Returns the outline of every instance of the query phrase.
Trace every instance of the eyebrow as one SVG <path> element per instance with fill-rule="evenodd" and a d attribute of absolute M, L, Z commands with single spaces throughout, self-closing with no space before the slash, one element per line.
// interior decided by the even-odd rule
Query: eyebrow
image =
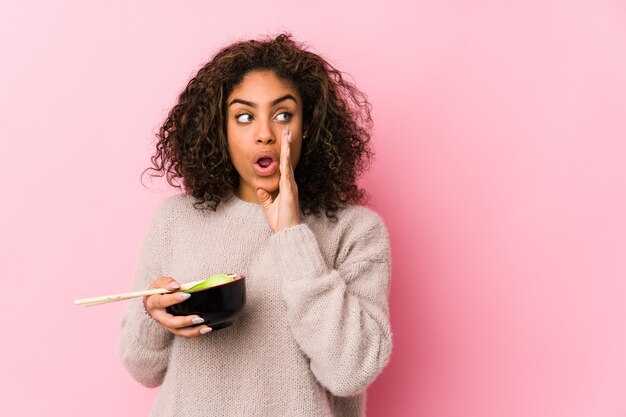
<path fill-rule="evenodd" d="M 237 103 L 243 104 L 251 107 L 256 108 L 257 107 L 256 103 L 255 103 L 241 99 L 235 98 L 229 103 L 229 107 L 234 104 Z M 290 99 L 296 102 L 297 104 L 297 101 L 294 96 L 290 95 L 292 94 L 288 94 L 274 100 L 270 103 L 270 106 L 274 106 L 279 103 L 288 99 Z"/>

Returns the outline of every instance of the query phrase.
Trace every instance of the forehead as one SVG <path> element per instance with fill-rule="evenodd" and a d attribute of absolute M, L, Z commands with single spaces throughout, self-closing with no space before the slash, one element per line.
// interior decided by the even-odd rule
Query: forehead
<path fill-rule="evenodd" d="M 264 105 L 279 97 L 290 93 L 300 101 L 300 97 L 296 88 L 287 80 L 277 77 L 275 73 L 271 71 L 252 71 L 245 75 L 241 82 L 237 84 L 229 96 L 228 101 L 235 98 L 238 98 Z"/>

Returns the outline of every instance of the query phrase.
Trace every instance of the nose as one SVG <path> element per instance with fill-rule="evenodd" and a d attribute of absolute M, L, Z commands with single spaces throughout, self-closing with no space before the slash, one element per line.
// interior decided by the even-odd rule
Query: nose
<path fill-rule="evenodd" d="M 268 122 L 260 122 L 259 125 L 259 129 L 257 133 L 257 137 L 256 141 L 257 143 L 268 144 L 275 142 L 275 138 L 273 133 Z"/>
<path fill-rule="evenodd" d="M 276 140 L 272 137 L 274 136 L 265 136 L 261 137 L 258 137 L 257 139 L 257 143 L 268 144 L 270 144 L 274 142 Z"/>

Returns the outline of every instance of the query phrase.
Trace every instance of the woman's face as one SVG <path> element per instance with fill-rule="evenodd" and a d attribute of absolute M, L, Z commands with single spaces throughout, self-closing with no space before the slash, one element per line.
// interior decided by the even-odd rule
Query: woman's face
<path fill-rule="evenodd" d="M 271 71 L 252 71 L 245 76 L 241 83 L 237 85 L 227 99 L 227 130 L 228 146 L 231 160 L 240 177 L 240 183 L 237 194 L 242 200 L 257 202 L 256 189 L 263 188 L 275 198 L 278 193 L 281 140 L 283 131 L 288 125 L 292 133 L 291 151 L 291 162 L 295 170 L 301 151 L 302 125 L 302 102 L 298 91 L 286 81 L 279 78 Z"/>

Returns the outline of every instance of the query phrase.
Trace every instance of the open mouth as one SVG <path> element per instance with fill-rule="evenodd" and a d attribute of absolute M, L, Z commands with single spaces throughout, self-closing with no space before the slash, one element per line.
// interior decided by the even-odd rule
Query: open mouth
<path fill-rule="evenodd" d="M 266 168 L 270 166 L 270 165 L 273 161 L 273 159 L 269 157 L 263 157 L 255 162 L 263 168 Z"/>
<path fill-rule="evenodd" d="M 277 160 L 273 154 L 269 151 L 265 151 L 260 153 L 255 157 L 254 168 L 255 173 L 260 176 L 269 176 L 274 174 L 278 166 Z"/>

